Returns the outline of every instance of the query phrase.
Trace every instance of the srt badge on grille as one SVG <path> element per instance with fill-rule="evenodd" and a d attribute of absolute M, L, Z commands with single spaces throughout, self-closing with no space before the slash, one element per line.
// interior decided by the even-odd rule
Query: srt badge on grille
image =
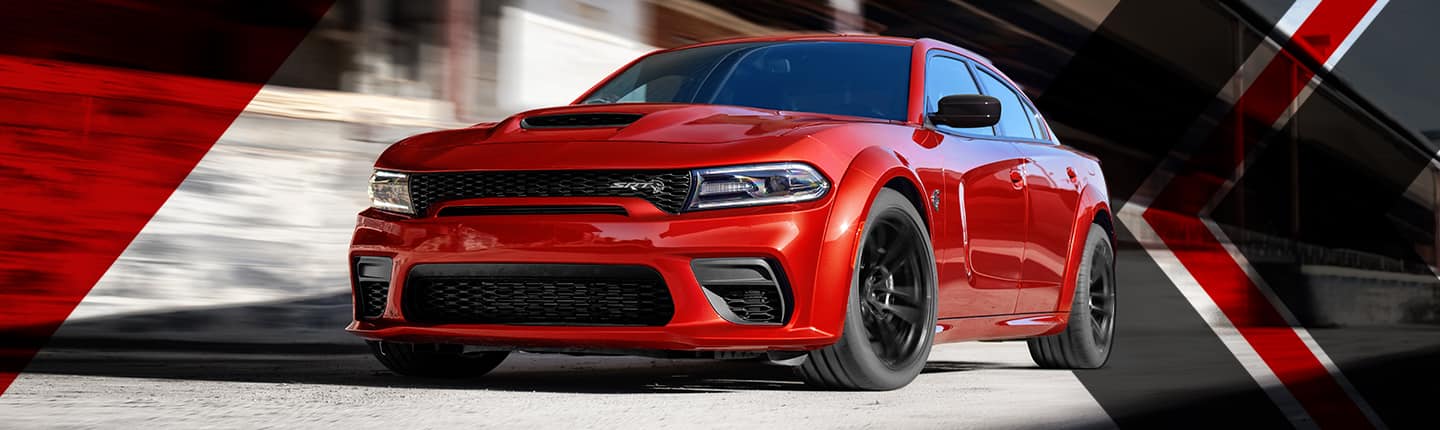
<path fill-rule="evenodd" d="M 665 188 L 665 184 L 658 180 L 649 180 L 651 181 L 637 182 L 615 182 L 610 185 L 610 189 L 627 189 L 633 191 L 642 191 L 647 190 L 653 193 L 660 193 Z"/>

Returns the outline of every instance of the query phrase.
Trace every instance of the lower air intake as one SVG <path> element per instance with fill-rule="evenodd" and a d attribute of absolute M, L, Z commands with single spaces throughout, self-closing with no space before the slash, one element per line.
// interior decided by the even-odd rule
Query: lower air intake
<path fill-rule="evenodd" d="M 788 320 L 790 309 L 786 305 L 791 301 L 788 287 L 776 264 L 762 258 L 709 258 L 692 261 L 692 269 L 712 306 L 721 317 L 733 323 L 752 325 L 781 325 Z"/>
<path fill-rule="evenodd" d="M 640 266 L 550 264 L 429 264 L 413 267 L 404 289 L 404 315 L 411 322 L 443 324 L 447 323 L 590 326 L 664 326 L 674 315 L 673 303 L 668 288 L 659 274 L 652 269 Z"/>
<path fill-rule="evenodd" d="M 372 319 L 381 317 L 387 306 L 392 268 L 393 264 L 392 259 L 385 257 L 362 256 L 354 258 L 353 267 L 354 304 L 356 317 L 362 319 Z"/>

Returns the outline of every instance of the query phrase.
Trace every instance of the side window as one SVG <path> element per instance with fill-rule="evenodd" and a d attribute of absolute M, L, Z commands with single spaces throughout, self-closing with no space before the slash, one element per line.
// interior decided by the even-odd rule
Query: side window
<path fill-rule="evenodd" d="M 959 94 L 981 94 L 967 64 L 961 60 L 942 56 L 932 56 L 928 61 L 926 73 L 925 93 L 926 113 L 936 112 L 939 99 L 945 96 Z M 982 135 L 995 135 L 993 127 L 967 128 L 956 128 L 944 126 L 936 126 L 943 130 Z"/>
<path fill-rule="evenodd" d="M 1017 93 L 999 79 L 988 72 L 982 70 L 977 76 L 987 95 L 997 98 L 1001 104 L 1001 118 L 999 124 L 999 131 L 1002 136 L 1031 139 L 1037 138 L 1033 131 L 1030 119 L 1031 115 Z"/>
<path fill-rule="evenodd" d="M 1033 107 L 1027 104 L 1027 113 L 1030 120 L 1032 133 L 1036 139 L 1049 141 L 1042 125 L 1043 121 L 1039 114 L 1033 109 Z"/>

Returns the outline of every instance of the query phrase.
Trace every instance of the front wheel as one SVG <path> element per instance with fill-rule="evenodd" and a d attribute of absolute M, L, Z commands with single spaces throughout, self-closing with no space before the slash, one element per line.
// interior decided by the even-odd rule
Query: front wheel
<path fill-rule="evenodd" d="M 905 386 L 915 379 L 924 367 L 931 349 L 936 325 L 936 271 L 932 247 L 924 222 L 914 206 L 899 192 L 883 188 L 870 208 L 856 260 L 843 332 L 837 343 L 812 352 L 799 370 L 808 384 L 830 388 L 872 390 L 891 390 Z"/>
<path fill-rule="evenodd" d="M 1093 369 L 1102 367 L 1108 360 L 1113 344 L 1116 307 L 1116 286 L 1114 264 L 1114 249 L 1104 229 L 1098 225 L 1092 225 L 1086 241 L 1079 268 L 1068 325 L 1064 331 L 1055 335 L 1030 339 L 1027 343 L 1032 357 L 1040 367 L 1055 369 Z"/>

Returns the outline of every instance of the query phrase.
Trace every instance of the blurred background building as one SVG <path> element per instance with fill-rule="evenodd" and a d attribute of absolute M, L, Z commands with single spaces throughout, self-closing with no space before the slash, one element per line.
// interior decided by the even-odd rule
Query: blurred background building
<path fill-rule="evenodd" d="M 1204 115 L 1186 100 L 1209 102 L 1290 3 L 1266 0 L 1123 2 L 1119 0 L 959 1 L 881 0 L 792 0 L 768 2 L 733 0 L 338 0 L 75 313 L 82 318 L 165 309 L 343 295 L 347 284 L 344 257 L 354 214 L 366 206 L 364 182 L 373 161 L 389 142 L 415 132 L 496 120 L 520 110 L 567 103 L 634 57 L 658 49 L 737 36 L 792 33 L 848 32 L 936 38 L 974 49 L 1008 72 L 1040 106 L 1063 141 L 1104 159 L 1114 199 L 1128 199 L 1179 136 L 1156 136 L 1152 130 Z M 1422 2 L 1395 2 L 1345 63 L 1329 74 L 1294 119 L 1270 138 L 1254 169 L 1217 210 L 1214 217 L 1305 321 L 1318 325 L 1439 322 L 1440 288 L 1434 274 L 1440 176 L 1429 161 L 1437 146 L 1417 130 L 1438 130 L 1435 85 L 1425 85 L 1433 60 L 1389 55 L 1374 45 L 1424 41 L 1428 25 L 1411 18 L 1432 11 Z M 101 51 L 70 57 L 97 64 L 120 63 Z M 202 57 L 207 43 L 242 44 L 244 40 L 204 40 L 187 49 Z M 217 57 L 207 66 L 219 71 L 244 67 Z M 266 26 L 237 13 L 234 26 Z M 1156 239 L 1125 236 L 1130 243 Z"/>
<path fill-rule="evenodd" d="M 776 2 L 717 0 L 445 0 L 432 1 L 340 0 L 271 80 L 269 90 L 257 100 L 256 112 L 334 120 L 372 120 L 427 123 L 470 122 L 500 118 L 519 110 L 567 103 L 611 72 L 640 55 L 658 49 L 732 37 L 804 32 L 907 33 L 929 24 L 953 38 L 981 43 L 988 48 L 1010 50 L 1033 49 L 1050 42 L 1018 26 L 1038 19 L 1053 28 L 1080 36 L 1096 27 L 1118 0 L 1046 1 L 1008 5 L 1000 1 L 984 7 L 964 2 L 870 2 L 859 0 L 796 0 Z M 874 18 L 908 21 L 923 18 L 914 11 L 944 10 L 966 19 L 946 24 L 943 14 L 928 23 L 878 22 Z M 992 8 L 1025 19 L 1019 22 L 985 11 Z M 1017 60 L 1010 65 L 1034 68 L 1033 64 Z M 1012 35 L 1022 36 L 1016 42 L 1005 42 Z M 984 26 L 974 28 L 969 21 L 978 21 Z"/>

